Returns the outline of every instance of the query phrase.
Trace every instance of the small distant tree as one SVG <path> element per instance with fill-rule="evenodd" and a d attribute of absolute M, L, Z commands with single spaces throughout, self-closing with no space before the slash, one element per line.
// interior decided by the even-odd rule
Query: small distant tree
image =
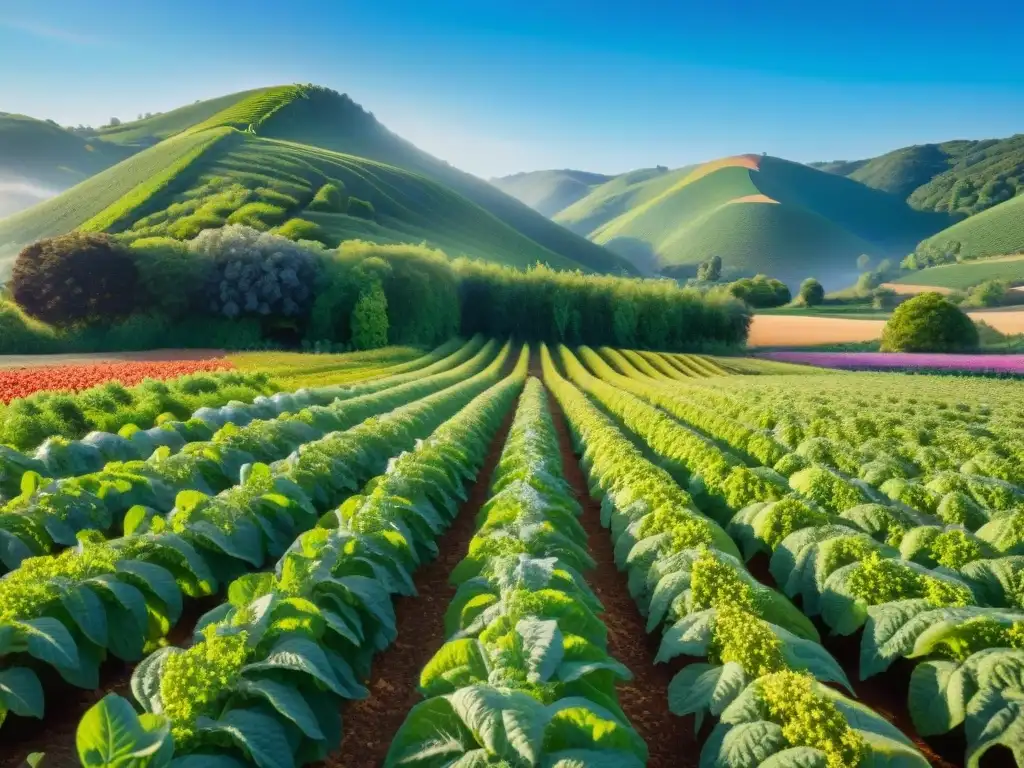
<path fill-rule="evenodd" d="M 121 125 L 121 120 L 116 117 L 110 117 L 108 125 L 111 127 L 116 127 Z"/>
<path fill-rule="evenodd" d="M 84 322 L 107 322 L 129 314 L 136 308 L 138 273 L 133 256 L 107 234 L 73 232 L 69 234 L 41 240 L 23 249 L 15 260 L 9 288 L 16 302 L 31 316 L 50 324 L 62 327 Z"/>
<path fill-rule="evenodd" d="M 697 272 L 697 280 L 705 282 L 715 282 L 721 279 L 722 267 L 722 262 L 721 257 L 717 255 L 713 256 L 699 265 Z"/>
<path fill-rule="evenodd" d="M 867 254 L 862 254 L 857 257 L 856 261 L 858 272 L 864 272 L 869 270 L 871 263 L 871 256 Z"/>
<path fill-rule="evenodd" d="M 802 303 L 807 306 L 818 306 L 824 301 L 825 293 L 824 289 L 820 282 L 814 278 L 808 278 L 802 282 L 799 291 L 799 297 Z"/>
<path fill-rule="evenodd" d="M 969 317 L 939 293 L 928 292 L 919 295 L 903 303 L 895 309 L 883 332 L 881 350 L 885 352 L 947 352 L 970 351 L 977 347 L 979 340 L 977 329 Z"/>

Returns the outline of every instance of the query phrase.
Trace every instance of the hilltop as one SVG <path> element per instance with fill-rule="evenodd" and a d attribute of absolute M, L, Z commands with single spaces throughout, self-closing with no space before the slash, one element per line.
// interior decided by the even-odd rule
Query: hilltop
<path fill-rule="evenodd" d="M 665 168 L 643 169 L 612 178 L 552 217 L 569 229 L 630 259 L 641 271 L 691 277 L 700 262 L 717 253 L 722 259 L 728 276 L 765 272 L 794 284 L 811 274 L 837 288 L 855 279 L 857 257 L 864 252 L 878 259 L 903 256 L 921 239 L 951 223 L 946 214 L 915 211 L 900 199 L 852 180 L 775 157 L 755 155 L 740 155 L 671 170 Z"/>
<path fill-rule="evenodd" d="M 1010 199 L 1024 191 L 1024 133 L 1006 139 L 958 140 L 935 144 L 925 144 L 901 148 L 877 157 L 862 160 L 813 163 L 813 167 L 858 181 L 868 186 L 906 198 L 912 207 L 922 210 L 945 211 L 966 216 L 981 212 Z"/>
<path fill-rule="evenodd" d="M 234 94 L 101 131 L 96 140 L 116 150 L 136 153 L 55 197 L 0 222 L 0 263 L 28 241 L 77 229 L 118 232 L 133 236 L 161 234 L 182 238 L 192 237 L 201 229 L 239 222 L 336 245 L 340 240 L 358 238 L 379 242 L 426 242 L 449 252 L 524 267 L 540 261 L 554 267 L 618 273 L 634 271 L 627 261 L 561 227 L 496 188 L 433 157 L 387 130 L 369 113 L 346 96 L 316 86 L 281 86 Z"/>
<path fill-rule="evenodd" d="M 526 204 L 543 215 L 550 217 L 589 194 L 594 188 L 611 180 L 613 176 L 568 169 L 525 172 L 498 178 L 493 178 L 489 181 L 499 189 Z"/>

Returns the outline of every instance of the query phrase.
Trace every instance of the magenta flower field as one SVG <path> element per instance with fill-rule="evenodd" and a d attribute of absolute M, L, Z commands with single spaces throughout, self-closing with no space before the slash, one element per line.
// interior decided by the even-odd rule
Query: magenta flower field
<path fill-rule="evenodd" d="M 781 352 L 762 353 L 762 357 L 784 362 L 799 363 L 830 368 L 857 370 L 910 370 L 961 371 L 965 373 L 987 373 L 1011 375 L 1024 375 L 1024 355 L 987 355 L 865 352 Z"/>

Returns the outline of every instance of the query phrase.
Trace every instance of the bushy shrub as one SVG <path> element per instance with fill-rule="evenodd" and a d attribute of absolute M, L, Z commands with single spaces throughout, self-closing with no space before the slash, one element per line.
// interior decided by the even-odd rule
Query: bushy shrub
<path fill-rule="evenodd" d="M 166 230 L 168 235 L 174 239 L 183 240 L 192 239 L 202 232 L 207 230 L 221 228 L 225 223 L 225 219 L 221 216 L 212 213 L 199 212 L 181 218 L 168 225 Z"/>
<path fill-rule="evenodd" d="M 308 206 L 308 210 L 330 213 L 345 213 L 347 200 L 344 194 L 344 184 L 340 181 L 335 183 L 329 182 L 321 186 Z"/>
<path fill-rule="evenodd" d="M 210 313 L 230 318 L 248 315 L 302 317 L 308 314 L 313 300 L 312 288 L 316 278 L 316 257 L 311 250 L 284 237 L 232 224 L 221 229 L 205 231 L 188 245 L 191 251 L 210 260 L 212 265 L 204 290 L 205 307 Z"/>
<path fill-rule="evenodd" d="M 139 292 L 137 267 L 130 253 L 107 234 L 73 232 L 69 234 L 41 240 L 23 249 L 15 261 L 10 282 L 11 295 L 29 315 L 50 324 L 61 327 L 88 322 L 105 322 L 128 314 L 147 299 Z"/>
<path fill-rule="evenodd" d="M 54 332 L 50 327 L 26 315 L 22 309 L 15 303 L 0 299 L 0 354 L 23 354 L 47 352 L 53 349 L 56 341 Z"/>
<path fill-rule="evenodd" d="M 374 207 L 371 202 L 349 196 L 347 206 L 347 212 L 349 215 L 369 220 L 374 220 L 376 215 Z"/>
<path fill-rule="evenodd" d="M 325 230 L 316 223 L 300 218 L 291 218 L 275 230 L 276 234 L 294 241 L 313 241 L 328 245 L 330 239 Z"/>
<path fill-rule="evenodd" d="M 239 224 L 252 227 L 259 230 L 264 231 L 280 224 L 288 218 L 288 212 L 284 207 L 266 202 L 250 202 L 240 207 L 228 216 L 227 223 L 232 224 Z"/>
<path fill-rule="evenodd" d="M 790 302 L 792 298 L 789 288 L 779 280 L 762 275 L 758 275 L 753 278 L 743 278 L 732 283 L 728 287 L 729 294 L 756 308 L 765 308 L 781 306 Z"/>
<path fill-rule="evenodd" d="M 1008 281 L 994 279 L 985 281 L 970 288 L 961 306 L 972 307 L 991 307 L 1000 306 L 1007 302 L 1010 287 Z"/>
<path fill-rule="evenodd" d="M 139 276 L 139 284 L 149 298 L 148 309 L 163 314 L 172 319 L 183 316 L 189 309 L 200 288 L 205 284 L 211 265 L 209 260 L 190 250 L 187 244 L 171 238 L 154 237 L 140 239 L 131 243 L 130 250 L 134 256 Z"/>
<path fill-rule="evenodd" d="M 968 351 L 977 347 L 979 338 L 977 330 L 969 317 L 944 297 L 937 293 L 930 292 L 921 294 L 898 306 L 884 328 L 881 345 L 881 351 L 930 352 L 947 352 Z"/>
<path fill-rule="evenodd" d="M 377 279 L 372 279 L 361 292 L 352 313 L 352 343 L 355 350 L 375 349 L 386 346 L 388 342 L 388 303 L 381 282 Z"/>
<path fill-rule="evenodd" d="M 824 300 L 825 294 L 824 289 L 820 282 L 814 278 L 807 278 L 801 285 L 799 291 L 799 298 L 802 303 L 807 306 L 819 306 Z"/>

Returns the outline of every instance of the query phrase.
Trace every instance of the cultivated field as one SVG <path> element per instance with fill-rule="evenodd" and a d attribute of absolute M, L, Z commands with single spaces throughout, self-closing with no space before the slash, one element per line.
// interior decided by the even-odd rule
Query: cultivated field
<path fill-rule="evenodd" d="M 421 766 L 487 764 L 534 766 L 783 766 L 898 766 L 1009 765 L 1023 745 L 1004 715 L 1021 697 L 1024 554 L 1024 416 L 1018 384 L 1003 381 L 831 372 L 757 359 L 518 344 L 474 337 L 427 351 L 396 347 L 350 355 L 246 354 L 230 358 L 241 371 L 213 373 L 197 390 L 191 378 L 68 395 L 43 434 L 18 431 L 18 400 L 1 413 L 0 486 L 0 632 L 0 767 L 43 753 L 47 765 L 113 765 L 135 753 L 193 766 Z M 966 701 L 944 682 L 951 676 L 971 677 Z M 84 421 L 76 433 L 58 419 L 74 405 Z"/>

